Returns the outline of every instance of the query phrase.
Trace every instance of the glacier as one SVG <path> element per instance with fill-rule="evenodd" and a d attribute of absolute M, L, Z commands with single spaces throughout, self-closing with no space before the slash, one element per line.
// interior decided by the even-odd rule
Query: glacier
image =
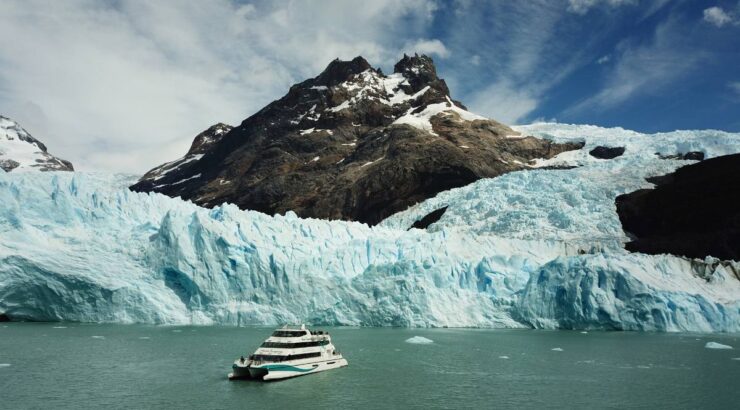
<path fill-rule="evenodd" d="M 535 165 L 579 165 L 571 170 L 533 169 L 484 180 L 440 194 L 390 218 L 374 228 L 355 222 L 302 219 L 292 214 L 270 216 L 226 204 L 209 210 L 180 199 L 126 190 L 135 176 L 92 173 L 0 173 L 0 311 L 17 320 L 32 320 L 168 324 L 229 325 L 298 323 L 363 326 L 482 327 L 730 332 L 740 332 L 740 262 L 690 259 L 673 256 L 632 254 L 621 249 L 625 238 L 615 211 L 614 198 L 622 193 L 649 186 L 644 177 L 670 172 L 689 161 L 656 159 L 655 153 L 702 151 L 708 157 L 740 152 L 740 135 L 715 131 L 686 131 L 649 135 L 626 130 L 559 124 L 534 124 L 517 130 L 555 140 L 586 140 L 586 148 Z M 594 145 L 626 145 L 625 155 L 611 160 L 598 160 L 587 155 Z M 427 230 L 407 229 L 416 219 L 441 206 L 449 207 L 441 219 Z"/>

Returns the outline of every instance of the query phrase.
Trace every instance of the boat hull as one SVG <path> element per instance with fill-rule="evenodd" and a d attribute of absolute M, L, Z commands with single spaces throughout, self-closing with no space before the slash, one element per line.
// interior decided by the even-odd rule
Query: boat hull
<path fill-rule="evenodd" d="M 284 364 L 280 364 L 276 363 L 263 365 L 255 368 L 258 369 L 263 369 L 267 371 L 267 374 L 262 377 L 262 380 L 276 380 L 300 376 L 340 368 L 348 365 L 347 359 L 342 358 L 319 362 L 298 365 Z"/>
<path fill-rule="evenodd" d="M 277 380 L 306 375 L 348 366 L 347 360 L 343 358 L 338 358 L 319 362 L 302 364 L 270 363 L 256 366 L 237 362 L 232 367 L 233 371 L 228 376 L 230 380 L 243 380 L 248 379 L 263 380 L 267 381 L 272 380 Z"/>

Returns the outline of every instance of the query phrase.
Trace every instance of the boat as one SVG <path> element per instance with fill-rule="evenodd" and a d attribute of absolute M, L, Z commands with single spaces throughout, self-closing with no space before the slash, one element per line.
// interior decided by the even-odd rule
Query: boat
<path fill-rule="evenodd" d="M 325 331 L 308 329 L 303 324 L 299 326 L 290 326 L 286 325 L 274 331 L 251 356 L 250 354 L 246 360 L 243 356 L 236 360 L 232 366 L 232 371 L 228 376 L 230 380 L 246 379 L 275 380 L 311 374 L 343 367 L 348 365 L 347 361 L 332 343 L 330 334 Z"/>

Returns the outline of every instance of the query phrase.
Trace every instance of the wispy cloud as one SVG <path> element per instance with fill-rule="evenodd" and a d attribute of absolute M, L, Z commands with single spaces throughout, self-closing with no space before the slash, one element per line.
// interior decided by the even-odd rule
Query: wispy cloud
<path fill-rule="evenodd" d="M 728 88 L 732 91 L 739 97 L 740 97 L 740 81 L 734 81 L 736 82 L 731 82 L 728 84 Z"/>
<path fill-rule="evenodd" d="M 449 53 L 441 42 L 413 40 L 429 38 L 425 35 L 437 6 L 434 1 L 420 0 L 403 1 L 382 0 L 363 3 L 362 7 L 340 0 L 325 1 L 319 5 L 309 2 L 239 4 L 228 0 L 172 2 L 70 0 L 62 2 L 5 0 L 0 15 L 0 51 L 0 113 L 13 117 L 44 141 L 56 155 L 72 160 L 77 168 L 140 172 L 165 160 L 183 154 L 195 134 L 218 121 L 236 124 L 271 100 L 282 95 L 291 83 L 317 74 L 330 60 L 363 55 L 375 64 L 391 64 L 408 43 L 440 55 Z"/>
<path fill-rule="evenodd" d="M 601 110 L 613 107 L 628 100 L 634 96 L 654 93 L 672 84 L 698 67 L 706 55 L 704 51 L 687 47 L 686 34 L 686 22 L 670 19 L 657 26 L 650 42 L 636 45 L 628 41 L 620 44 L 613 66 L 607 75 L 605 84 L 599 92 L 564 111 L 565 116 L 592 110 Z"/>
<path fill-rule="evenodd" d="M 598 6 L 603 4 L 608 5 L 612 7 L 616 7 L 626 5 L 634 5 L 639 2 L 636 0 L 568 0 L 568 5 L 567 9 L 569 12 L 581 15 L 585 15 L 591 9 Z"/>
<path fill-rule="evenodd" d="M 459 88 L 463 90 L 464 100 L 473 111 L 509 123 L 520 123 L 529 119 L 531 114 L 538 108 L 548 92 L 580 67 L 593 63 L 592 47 L 608 29 L 585 40 L 578 34 L 581 26 L 574 23 L 561 3 L 543 0 L 524 2 L 497 2 L 491 5 L 490 14 L 484 15 L 464 2 L 455 14 L 460 24 L 446 44 L 453 50 L 468 51 L 470 56 L 464 63 L 455 67 L 452 83 L 461 87 L 452 87 L 453 91 Z M 470 47 L 471 39 L 479 39 L 476 47 Z M 571 47 L 574 41 L 579 43 L 577 48 Z"/>

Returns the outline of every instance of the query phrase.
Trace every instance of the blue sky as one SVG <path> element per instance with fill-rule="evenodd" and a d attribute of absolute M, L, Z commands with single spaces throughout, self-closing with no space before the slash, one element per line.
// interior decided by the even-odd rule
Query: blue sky
<path fill-rule="evenodd" d="M 210 1 L 76 0 L 55 1 L 3 0 L 0 21 L 0 89 L 0 114 L 16 119 L 60 156 L 72 160 L 79 169 L 140 172 L 183 154 L 196 133 L 217 122 L 237 123 L 285 93 L 291 84 L 316 75 L 333 59 L 362 55 L 388 73 L 405 51 L 431 54 L 456 99 L 463 101 L 471 110 L 510 124 L 547 121 L 615 126 L 646 132 L 712 128 L 740 132 L 740 0 L 578 0 L 484 1 L 462 0 L 287 1 L 283 2 L 215 0 Z"/>
<path fill-rule="evenodd" d="M 645 132 L 667 131 L 678 129 L 714 128 L 737 131 L 740 127 L 740 1 L 572 1 L 568 4 L 549 2 L 495 2 L 484 8 L 475 2 L 460 11 L 459 4 L 448 3 L 436 13 L 431 37 L 441 39 L 450 55 L 438 63 L 440 70 L 455 80 L 453 88 L 461 99 L 480 111 L 495 116 L 498 105 L 508 103 L 479 94 L 480 90 L 511 90 L 522 102 L 507 119 L 516 122 L 554 119 L 563 122 L 618 126 Z M 705 18 L 705 9 L 721 10 L 728 20 Z M 503 92 L 510 102 L 518 99 Z"/>

